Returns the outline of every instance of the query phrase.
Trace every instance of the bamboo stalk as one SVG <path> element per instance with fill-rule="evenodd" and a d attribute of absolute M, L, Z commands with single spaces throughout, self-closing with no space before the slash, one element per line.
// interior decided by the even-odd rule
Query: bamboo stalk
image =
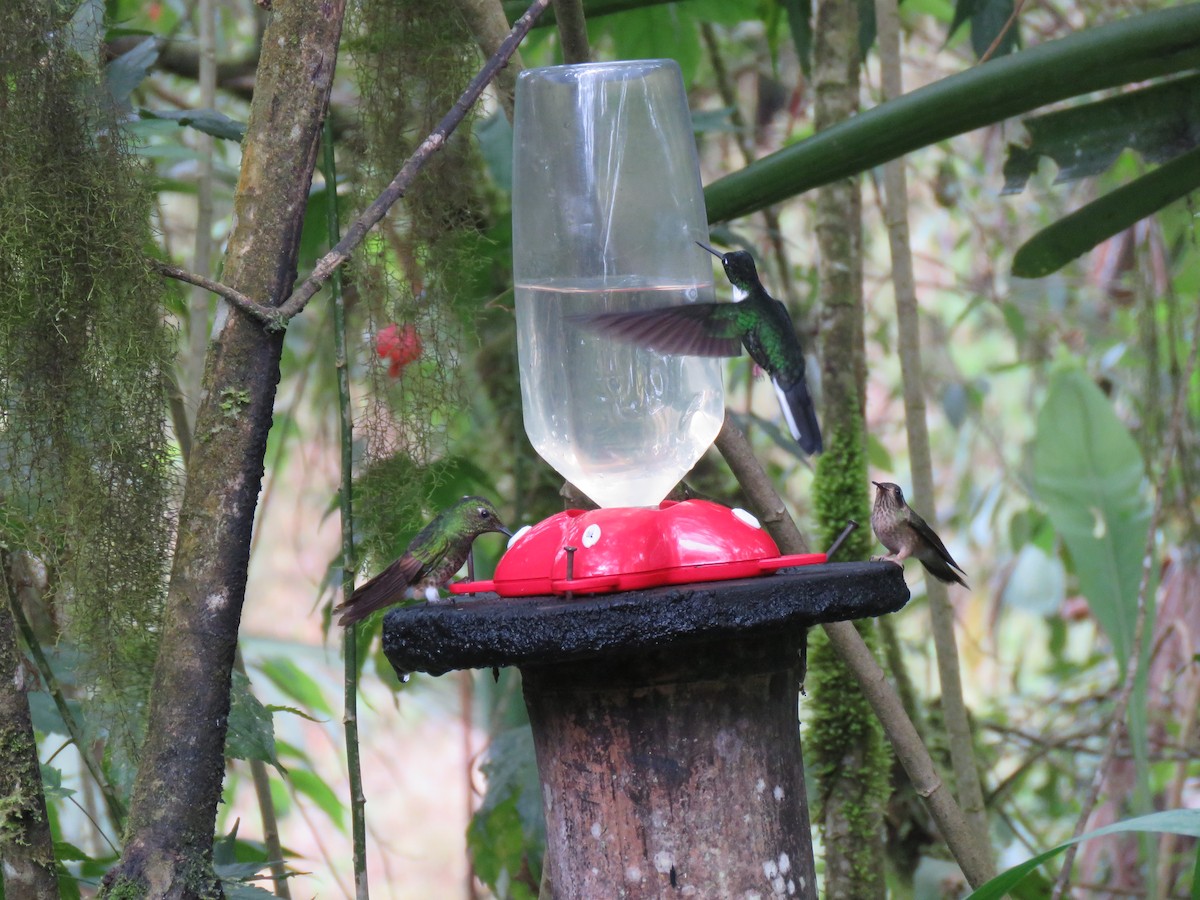
<path fill-rule="evenodd" d="M 353 418 L 350 397 L 344 298 L 342 293 L 341 270 L 332 271 L 331 287 L 338 396 L 341 482 L 339 491 L 342 543 L 342 602 L 348 602 L 353 591 L 356 571 L 353 532 L 352 496 L 353 460 Z M 369 896 L 366 851 L 365 797 L 363 793 L 357 711 L 358 672 L 357 659 L 357 624 L 343 628 L 344 686 L 344 726 L 348 776 L 351 792 L 352 845 L 356 900 L 366 900 Z M 340 228 L 338 219 L 336 167 L 331 123 L 328 115 L 324 121 L 322 141 L 322 170 L 327 192 L 327 226 L 330 245 L 338 244 Z"/>
<path fill-rule="evenodd" d="M 924 500 L 924 514 L 931 527 L 938 530 L 934 497 L 931 451 L 927 426 L 923 368 L 920 344 L 920 316 L 917 301 L 909 232 L 906 176 L 903 159 L 889 161 L 884 168 L 885 200 L 884 217 L 887 225 L 892 262 L 892 277 L 897 311 L 898 351 L 900 357 L 907 436 L 914 495 Z M 946 585 L 925 573 L 926 586 L 941 689 L 941 702 L 959 802 L 981 847 L 989 847 L 988 825 L 970 726 L 964 701 L 952 610 Z M 896 0 L 874 0 L 885 103 L 902 95 L 899 18 Z"/>

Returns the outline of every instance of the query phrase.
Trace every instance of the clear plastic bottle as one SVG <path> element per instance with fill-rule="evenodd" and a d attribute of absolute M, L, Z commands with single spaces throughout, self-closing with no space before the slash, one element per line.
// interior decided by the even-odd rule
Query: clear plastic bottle
<path fill-rule="evenodd" d="M 655 506 L 703 454 L 721 428 L 724 406 L 720 360 L 664 355 L 592 334 L 569 319 L 580 314 L 659 307 L 714 299 L 711 259 L 695 242 L 709 239 L 695 149 L 681 75 L 673 60 L 649 60 L 528 69 L 518 79 L 514 138 L 513 235 L 518 341 L 525 428 L 535 448 L 556 470 L 602 506 Z"/>

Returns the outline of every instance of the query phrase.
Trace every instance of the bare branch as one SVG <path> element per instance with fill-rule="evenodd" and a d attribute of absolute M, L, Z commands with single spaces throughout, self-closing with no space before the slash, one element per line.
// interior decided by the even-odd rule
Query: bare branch
<path fill-rule="evenodd" d="M 221 283 L 200 275 L 155 259 L 149 259 L 149 265 L 158 273 L 176 280 L 197 286 L 217 294 L 237 308 L 265 323 L 278 321 L 278 312 L 256 302 L 243 294 Z"/>

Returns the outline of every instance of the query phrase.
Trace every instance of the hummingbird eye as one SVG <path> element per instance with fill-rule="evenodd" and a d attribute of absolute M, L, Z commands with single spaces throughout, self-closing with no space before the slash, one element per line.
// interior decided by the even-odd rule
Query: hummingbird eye
<path fill-rule="evenodd" d="M 485 519 L 490 518 L 490 512 L 485 508 L 478 508 L 478 513 L 481 518 Z"/>

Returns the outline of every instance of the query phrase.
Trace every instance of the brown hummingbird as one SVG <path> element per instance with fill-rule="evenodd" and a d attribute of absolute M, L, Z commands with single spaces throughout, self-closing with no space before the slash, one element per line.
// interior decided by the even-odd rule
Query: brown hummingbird
<path fill-rule="evenodd" d="M 901 488 L 893 483 L 872 482 L 878 489 L 871 515 L 872 529 L 880 541 L 891 553 L 882 559 L 900 564 L 910 556 L 919 560 L 930 574 L 946 583 L 957 583 L 970 589 L 959 573 L 965 574 L 933 530 L 906 502 Z"/>
<path fill-rule="evenodd" d="M 491 502 L 482 497 L 465 496 L 438 515 L 417 534 L 409 544 L 405 554 L 380 573 L 356 589 L 347 602 L 336 607 L 333 611 L 341 613 L 338 624 L 345 626 L 360 620 L 375 611 L 405 599 L 410 589 L 424 589 L 428 602 L 438 602 L 438 592 L 465 563 L 475 538 L 485 532 L 499 532 L 511 536 Z"/>

